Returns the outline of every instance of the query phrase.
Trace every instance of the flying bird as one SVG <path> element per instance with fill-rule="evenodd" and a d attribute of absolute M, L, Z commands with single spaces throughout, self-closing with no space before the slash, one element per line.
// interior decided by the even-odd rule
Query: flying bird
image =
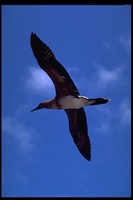
<path fill-rule="evenodd" d="M 78 90 L 70 76 L 66 70 L 62 65 L 61 62 L 60 64 L 51 50 L 35 33 L 31 33 L 30 41 L 32 50 L 35 57 L 39 65 L 48 75 L 52 80 L 54 84 L 56 93 L 55 98 L 41 102 L 36 108 L 30 112 L 44 108 L 51 109 L 62 109 L 66 112 L 68 119 L 69 125 L 69 129 L 75 144 L 82 155 L 89 161 L 91 160 L 91 146 L 90 139 L 88 135 L 87 121 L 86 118 L 85 112 L 83 107 L 85 106 L 92 105 L 104 104 L 108 102 L 110 100 L 106 98 L 89 98 L 84 96 L 80 96 L 80 94 Z"/>

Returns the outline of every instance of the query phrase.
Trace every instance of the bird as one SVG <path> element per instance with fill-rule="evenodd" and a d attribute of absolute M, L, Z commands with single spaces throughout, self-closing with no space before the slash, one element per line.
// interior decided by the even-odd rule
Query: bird
<path fill-rule="evenodd" d="M 69 126 L 69 130 L 73 139 L 73 140 L 77 147 L 79 151 L 86 160 L 91 161 L 91 145 L 90 138 L 88 134 L 88 129 L 86 115 L 84 110 L 84 106 L 96 105 L 103 104 L 107 103 L 110 99 L 104 98 L 103 97 L 97 98 L 90 98 L 83 96 L 81 96 L 71 77 L 70 76 L 67 71 L 57 59 L 52 51 L 36 34 L 32 32 L 30 38 L 30 43 L 33 54 L 42 70 L 51 78 L 55 87 L 55 92 L 56 94 L 54 98 L 49 100 L 46 100 L 40 103 L 37 107 L 32 110 L 31 111 L 31 112 L 45 108 L 48 109 L 55 109 L 60 110 L 60 109 L 64 110 L 67 115 L 68 119 Z"/>

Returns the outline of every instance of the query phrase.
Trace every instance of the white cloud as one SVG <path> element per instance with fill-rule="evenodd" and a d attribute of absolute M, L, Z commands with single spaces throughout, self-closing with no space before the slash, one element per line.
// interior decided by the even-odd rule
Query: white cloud
<path fill-rule="evenodd" d="M 29 88 L 33 91 L 45 91 L 49 93 L 50 92 L 54 89 L 54 86 L 52 80 L 50 78 L 41 68 L 37 67 L 30 67 L 29 70 L 29 76 L 26 80 L 25 82 L 25 86 Z"/>
<path fill-rule="evenodd" d="M 109 69 L 102 67 L 104 66 L 99 66 L 97 72 L 97 76 L 98 78 L 97 83 L 99 86 L 104 88 L 105 87 L 109 84 L 111 84 L 120 79 L 121 77 L 121 75 L 123 68 L 124 67 L 120 66 L 114 69 L 110 70 L 107 70 Z"/>
<path fill-rule="evenodd" d="M 128 32 L 123 35 L 121 35 L 119 41 L 122 47 L 123 48 L 128 52 L 130 53 L 131 51 L 131 36 L 130 32 Z"/>
<path fill-rule="evenodd" d="M 105 136 L 111 133 L 112 135 L 112 130 L 114 130 L 118 128 L 119 130 L 124 128 L 125 127 L 130 125 L 131 119 L 131 110 L 129 102 L 126 98 L 121 101 L 121 102 L 117 107 L 117 109 L 109 106 L 108 108 L 102 107 L 98 107 L 97 110 L 99 112 L 98 116 L 100 116 L 97 121 L 98 121 L 97 127 L 95 128 L 95 132 L 104 136 Z"/>
<path fill-rule="evenodd" d="M 79 72 L 79 69 L 77 67 L 68 67 L 70 68 L 66 69 L 68 73 L 75 72 Z M 70 64 L 68 65 L 70 66 Z"/>
<path fill-rule="evenodd" d="M 107 134 L 111 131 L 110 122 L 109 124 L 108 119 L 107 121 L 103 120 L 103 121 L 99 127 L 97 128 L 97 132 L 103 135 L 109 135 Z M 108 118 L 104 118 L 106 119 Z"/>
<path fill-rule="evenodd" d="M 3 134 L 5 133 L 7 134 L 14 139 L 15 143 L 16 142 L 22 153 L 26 153 L 32 150 L 33 150 L 34 146 L 33 136 L 34 132 L 32 129 L 28 128 L 23 124 L 19 122 L 15 119 L 12 117 L 6 117 L 2 119 L 2 128 Z"/>
<path fill-rule="evenodd" d="M 110 86 L 112 87 L 116 85 L 116 82 L 122 80 L 123 76 L 124 67 L 122 65 L 117 67 L 114 69 L 109 69 L 106 67 L 102 66 L 98 64 L 95 64 L 95 69 L 96 67 L 95 73 L 92 74 L 92 78 L 91 76 L 88 81 L 85 77 L 84 79 L 83 86 L 88 85 L 87 90 L 91 95 L 92 96 L 98 95 L 99 92 L 100 94 L 102 89 L 103 90 L 110 87 Z"/>
<path fill-rule="evenodd" d="M 95 128 L 95 132 L 103 136 L 107 136 L 110 132 L 111 134 L 112 129 L 112 125 L 113 121 L 112 122 L 113 116 L 112 110 L 110 110 L 110 106 L 108 104 L 108 107 L 104 106 L 105 107 L 101 106 L 103 107 L 99 106 L 98 108 L 97 106 L 98 118 L 96 118 L 97 122 L 97 126 Z"/>
<path fill-rule="evenodd" d="M 123 126 L 129 125 L 131 120 L 131 106 L 128 100 L 126 99 L 124 99 L 120 104 L 118 108 L 117 115 L 118 120 L 119 118 L 119 124 Z"/>

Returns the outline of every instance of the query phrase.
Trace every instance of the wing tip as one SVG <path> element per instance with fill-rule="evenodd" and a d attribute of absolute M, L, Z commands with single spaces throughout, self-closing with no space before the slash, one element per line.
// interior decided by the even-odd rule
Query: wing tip
<path fill-rule="evenodd" d="M 88 136 L 87 143 L 83 143 L 85 144 L 82 146 L 80 146 L 75 143 L 78 149 L 81 154 L 86 160 L 91 161 L 91 146 L 89 137 Z"/>
<path fill-rule="evenodd" d="M 90 155 L 88 156 L 84 156 L 85 159 L 90 162 L 91 160 L 91 156 Z"/>
<path fill-rule="evenodd" d="M 88 153 L 83 153 L 81 150 L 80 152 L 85 159 L 90 162 L 91 160 L 91 151 L 90 148 Z"/>
<path fill-rule="evenodd" d="M 36 33 L 32 32 L 31 33 L 31 37 L 36 36 L 34 37 L 38 37 Z"/>
<path fill-rule="evenodd" d="M 35 34 L 37 33 L 31 32 L 30 38 L 31 44 L 33 40 L 33 39 L 37 39 L 39 37 Z"/>

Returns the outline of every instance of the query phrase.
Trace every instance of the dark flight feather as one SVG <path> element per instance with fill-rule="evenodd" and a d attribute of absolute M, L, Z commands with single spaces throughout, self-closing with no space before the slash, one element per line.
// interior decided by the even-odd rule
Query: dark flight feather
<path fill-rule="evenodd" d="M 79 95 L 78 89 L 76 87 L 70 76 L 63 66 L 57 61 L 53 53 L 49 47 L 44 43 L 40 40 L 36 34 L 32 33 L 31 36 L 31 45 L 35 58 L 36 56 L 37 61 L 40 66 L 49 76 L 52 80 L 55 86 L 56 91 L 56 95 L 57 97 L 64 96 L 72 94 L 75 95 Z"/>

